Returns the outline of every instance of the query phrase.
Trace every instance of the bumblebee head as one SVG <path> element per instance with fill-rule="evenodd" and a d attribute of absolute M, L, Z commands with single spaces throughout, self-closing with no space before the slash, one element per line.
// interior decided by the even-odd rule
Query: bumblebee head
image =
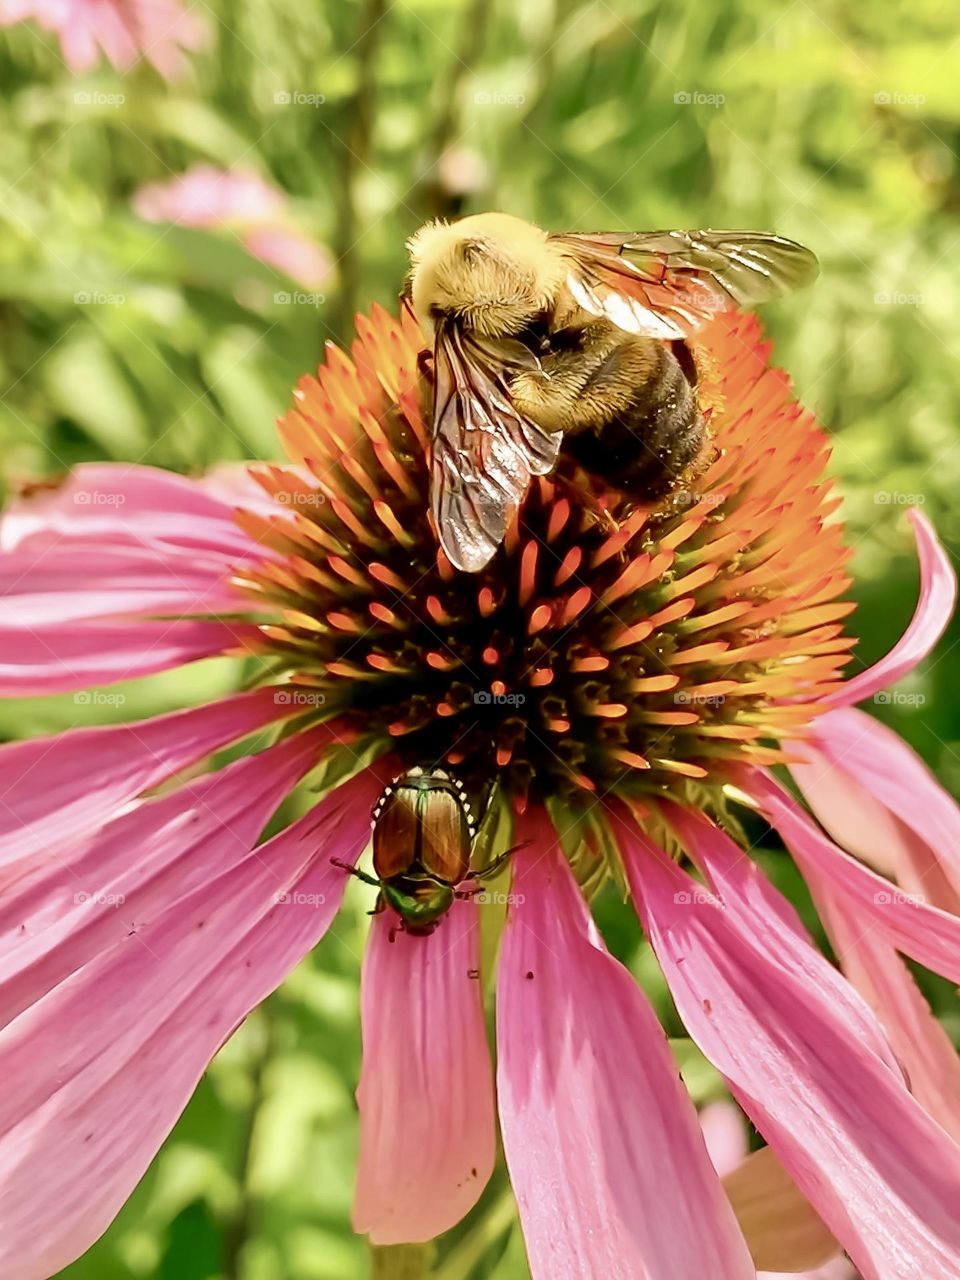
<path fill-rule="evenodd" d="M 503 337 L 520 332 L 550 306 L 566 274 L 562 258 L 551 250 L 546 233 L 530 223 L 503 213 L 474 215 L 451 224 L 437 221 L 426 224 L 407 242 L 412 264 L 409 285 L 413 307 L 424 332 L 430 337 L 440 322 L 449 319 L 488 337 Z"/>

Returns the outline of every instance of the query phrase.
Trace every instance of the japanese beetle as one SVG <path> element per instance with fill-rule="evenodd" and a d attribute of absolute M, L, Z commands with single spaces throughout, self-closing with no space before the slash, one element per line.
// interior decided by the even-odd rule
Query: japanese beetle
<path fill-rule="evenodd" d="M 414 767 L 387 785 L 374 807 L 372 820 L 374 877 L 334 858 L 333 862 L 380 890 L 375 912 L 391 907 L 400 918 L 400 929 L 413 935 L 430 935 L 456 898 L 467 898 L 477 891 L 476 887 L 462 888 L 465 882 L 486 878 L 498 870 L 507 855 L 502 855 L 481 871 L 470 871 L 471 849 L 477 830 L 464 787 L 443 769 Z"/>

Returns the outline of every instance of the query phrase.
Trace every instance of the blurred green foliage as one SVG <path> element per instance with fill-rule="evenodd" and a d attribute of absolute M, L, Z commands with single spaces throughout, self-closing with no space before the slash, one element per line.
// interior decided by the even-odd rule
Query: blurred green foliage
<path fill-rule="evenodd" d="M 405 269 L 404 239 L 425 217 L 499 207 L 559 229 L 742 226 L 775 229 L 812 246 L 824 270 L 816 289 L 767 309 L 778 357 L 831 431 L 855 556 L 859 660 L 868 661 L 892 644 L 913 609 L 917 571 L 902 512 L 911 500 L 931 515 L 949 546 L 960 538 L 960 364 L 956 257 L 960 249 L 960 114 L 952 17 L 939 1 L 917 0 L 906 17 L 889 3 L 735 1 L 715 8 L 650 0 L 411 0 L 392 6 L 385 0 L 202 0 L 192 10 L 208 23 L 210 42 L 186 80 L 168 85 L 145 66 L 121 77 L 104 64 L 80 79 L 67 73 L 54 38 L 25 23 L 0 33 L 0 446 L 7 483 L 101 457 L 186 469 L 275 452 L 273 424 L 299 374 L 317 364 L 325 340 L 348 339 L 353 309 L 394 300 Z M 365 904 L 354 892 L 332 935 L 220 1054 L 165 1150 L 104 1240 L 65 1274 L 73 1280 L 275 1280 L 316 1280 L 423 1273 L 423 1251 L 375 1256 L 349 1232 L 349 1207 L 356 1138 L 352 1094 L 359 1058 L 357 987 Z M 247 255 L 234 234 L 144 223 L 130 209 L 134 191 L 200 163 L 255 171 L 288 193 L 294 215 L 337 259 L 325 302 L 298 303 L 290 281 Z M 950 675 L 956 630 L 925 669 L 877 712 L 913 742 L 952 788 L 960 788 L 960 689 Z M 435 1274 L 444 1280 L 525 1275 L 522 1246 L 501 1177 L 469 1220 L 438 1245 Z M 143 681 L 112 714 L 129 717 L 204 698 L 235 679 L 225 664 L 203 664 L 192 673 Z M 671 1027 L 668 997 L 629 916 L 605 900 L 600 914 L 616 952 L 638 971 Z M 0 710 L 0 731 L 13 736 L 77 723 L 80 711 L 67 699 Z M 717 1086 L 703 1062 L 684 1066 L 703 1097 Z"/>

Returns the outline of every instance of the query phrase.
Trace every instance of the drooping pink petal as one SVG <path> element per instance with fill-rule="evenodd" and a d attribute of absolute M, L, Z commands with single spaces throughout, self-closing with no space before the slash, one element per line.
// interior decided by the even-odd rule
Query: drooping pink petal
<path fill-rule="evenodd" d="M 808 981 L 814 988 L 830 996 L 835 1014 L 843 1021 L 849 1033 L 899 1077 L 900 1068 L 875 1017 L 859 994 L 814 946 L 794 908 L 727 834 L 701 815 L 671 803 L 662 808 L 688 853 L 709 879 L 730 915 L 734 915 L 754 940 L 775 962 L 789 964 L 792 972 Z"/>
<path fill-rule="evenodd" d="M 770 1146 L 755 1151 L 744 1159 L 738 1168 L 725 1177 L 723 1184 L 748 1243 L 756 1266 L 763 1272 L 787 1267 L 795 1271 L 801 1268 L 813 1268 L 830 1261 L 840 1253 L 840 1246 L 785 1170 Z"/>
<path fill-rule="evenodd" d="M 745 790 L 753 797 L 787 844 L 805 877 L 813 885 L 823 879 L 857 911 L 862 928 L 874 928 L 888 943 L 925 966 L 960 983 L 960 917 L 949 914 L 900 889 L 868 868 L 836 845 L 814 825 L 800 806 L 771 778 L 754 771 L 746 781 Z"/>
<path fill-rule="evenodd" d="M 723 1185 L 757 1266 L 771 1268 L 759 1274 L 765 1276 L 782 1267 L 815 1267 L 840 1253 L 839 1245 L 785 1171 L 772 1148 L 765 1147 L 748 1154 L 747 1133 L 743 1115 L 738 1106 L 729 1100 L 717 1100 L 700 1109 L 699 1120 L 711 1161 L 723 1180 Z"/>
<path fill-rule="evenodd" d="M 911 623 L 890 653 L 866 670 L 847 680 L 831 699 L 837 706 L 850 706 L 867 698 L 897 681 L 914 669 L 936 645 L 951 618 L 956 601 L 957 583 L 950 562 L 927 518 L 919 510 L 911 509 L 908 513 L 915 533 L 920 564 L 921 584 L 919 600 Z"/>
<path fill-rule="evenodd" d="M 854 1038 L 833 1007 L 832 995 L 774 958 L 741 921 L 634 827 L 623 823 L 617 831 L 634 897 L 688 1033 L 726 1078 L 737 1100 L 780 1158 L 787 1171 L 855 1261 L 866 1280 L 952 1280 L 960 1267 L 960 1150 L 878 1058 Z"/>
<path fill-rule="evenodd" d="M 363 1066 L 357 1096 L 360 1114 L 360 1148 L 353 1218 L 355 1231 L 369 1234 L 375 1244 L 426 1241 L 455 1225 L 475 1204 L 490 1177 L 495 1162 L 495 1126 L 492 1071 L 487 1041 L 479 975 L 479 936 L 476 904 L 459 900 L 430 936 L 390 935 L 398 923 L 393 911 L 384 911 L 374 919 L 363 964 L 361 991 Z"/>
<path fill-rule="evenodd" d="M 812 757 L 809 763 L 796 765 L 791 771 L 816 815 L 841 844 L 873 865 L 894 875 L 904 888 L 924 893 L 935 904 L 960 914 L 960 809 L 923 762 L 895 732 L 864 712 L 852 708 L 833 711 L 816 719 L 812 753 L 805 743 L 803 751 Z M 849 816 L 855 800 L 856 814 Z"/>
<path fill-rule="evenodd" d="M 728 1100 L 719 1100 L 708 1104 L 699 1111 L 698 1118 L 711 1161 L 719 1176 L 723 1177 L 738 1167 L 748 1154 L 747 1134 L 742 1114 L 737 1106 Z"/>
<path fill-rule="evenodd" d="M 212 656 L 241 655 L 258 641 L 259 631 L 254 625 L 222 621 L 164 620 L 131 622 L 107 621 L 55 624 L 25 631 L 0 629 L 0 696 L 25 696 L 84 689 L 151 674 Z"/>
<path fill-rule="evenodd" d="M 8 1280 L 44 1280 L 76 1257 L 100 1235 L 136 1184 L 189 1098 L 209 1060 L 234 1029 L 322 936 L 339 906 L 345 874 L 330 864 L 331 855 L 353 860 L 368 837 L 370 808 L 381 786 L 376 776 L 365 772 L 337 789 L 285 832 L 227 866 L 218 861 L 211 878 L 86 964 L 0 1033 L 0 1218 L 5 1224 L 0 1243 L 0 1273 Z"/>
<path fill-rule="evenodd" d="M 907 966 L 891 945 L 872 927 L 865 927 L 859 911 L 822 878 L 810 886 L 819 915 L 845 974 L 874 1010 L 886 1032 L 913 1095 L 953 1138 L 960 1143 L 960 1057 L 940 1022 L 935 1017 Z"/>
<path fill-rule="evenodd" d="M 51 849 L 0 897 L 0 1027 L 6 1024 L 74 971 L 160 913 L 170 903 L 237 861 L 254 846 L 271 815 L 299 780 L 316 762 L 327 737 L 322 730 L 302 733 L 154 800 L 141 803 L 81 844 L 62 852 Z"/>
<path fill-rule="evenodd" d="M 534 1280 L 595 1280 L 620 1275 L 645 1280 L 709 1277 L 713 1280 L 755 1276 L 749 1254 L 707 1155 L 696 1116 L 654 1012 L 629 974 L 601 948 L 570 872 L 544 819 L 528 818 L 531 847 L 514 854 L 514 898 L 501 946 L 497 996 L 498 1094 L 505 1153 L 518 1205 Z"/>
<path fill-rule="evenodd" d="M 52 736 L 0 746 L 0 866 L 8 868 L 44 850 L 55 852 L 84 838 L 119 812 L 131 799 L 231 742 L 237 741 L 296 709 L 291 703 L 278 700 L 276 689 L 268 688 L 234 696 L 203 706 L 129 724 L 78 729 Z"/>

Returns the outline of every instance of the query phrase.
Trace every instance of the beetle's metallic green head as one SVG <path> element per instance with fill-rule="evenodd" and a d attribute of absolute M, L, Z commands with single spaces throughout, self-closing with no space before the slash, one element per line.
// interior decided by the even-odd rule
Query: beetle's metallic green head
<path fill-rule="evenodd" d="M 432 880 L 415 880 L 399 877 L 393 880 L 383 882 L 381 888 L 384 899 L 403 920 L 405 931 L 412 934 L 426 934 L 432 932 L 437 922 L 450 908 L 455 900 L 453 886 Z"/>

